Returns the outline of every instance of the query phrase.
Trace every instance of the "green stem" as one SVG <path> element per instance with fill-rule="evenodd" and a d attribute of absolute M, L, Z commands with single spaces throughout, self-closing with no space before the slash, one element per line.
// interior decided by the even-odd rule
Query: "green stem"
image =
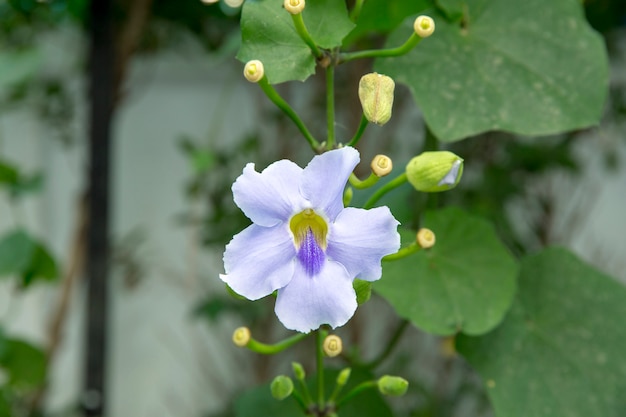
<path fill-rule="evenodd" d="M 369 368 L 373 369 L 379 366 L 390 354 L 396 346 L 402 335 L 409 325 L 409 320 L 403 319 L 398 326 L 392 336 L 389 340 L 387 344 L 385 349 L 375 359 L 365 365 Z"/>
<path fill-rule="evenodd" d="M 393 254 L 387 255 L 382 258 L 383 261 L 393 261 L 404 258 L 422 249 L 420 245 L 416 242 L 412 242 L 409 246 L 402 248 L 397 252 Z"/>
<path fill-rule="evenodd" d="M 365 0 L 356 0 L 353 8 L 350 13 L 350 19 L 354 22 L 356 22 L 360 14 L 364 1 Z"/>
<path fill-rule="evenodd" d="M 262 354 L 275 354 L 280 352 L 292 346 L 307 337 L 309 334 L 299 333 L 275 344 L 267 344 L 259 342 L 255 339 L 251 339 L 246 346 L 249 349 L 255 352 Z"/>
<path fill-rule="evenodd" d="M 294 398 L 298 403 L 304 412 L 306 413 L 307 409 L 307 404 L 305 404 L 305 400 L 303 398 L 298 392 L 294 390 L 292 394 L 292 395 Z"/>
<path fill-rule="evenodd" d="M 324 374 L 323 351 L 323 342 L 328 333 L 324 330 L 318 329 L 316 333 L 316 355 L 317 377 L 318 401 L 319 410 L 323 410 L 325 407 L 324 382 Z"/>
<path fill-rule="evenodd" d="M 415 33 L 412 33 L 408 40 L 402 45 L 398 47 L 386 49 L 368 50 L 344 53 L 339 55 L 338 62 L 341 63 L 351 61 L 357 59 L 369 58 L 384 57 L 400 56 L 405 54 L 412 50 L 421 40 L 422 38 Z"/>
<path fill-rule="evenodd" d="M 362 136 L 369 122 L 365 116 L 364 114 L 363 114 L 357 131 L 354 136 L 351 140 L 347 145 L 348 146 L 354 147 L 358 142 Z"/>
<path fill-rule="evenodd" d="M 405 172 L 384 185 L 374 192 L 372 196 L 368 199 L 363 208 L 367 209 L 372 208 L 379 199 L 390 191 L 402 185 L 407 181 L 407 176 Z"/>
<path fill-rule="evenodd" d="M 368 178 L 362 181 L 358 179 L 354 173 L 352 173 L 349 178 L 350 186 L 351 184 L 354 188 L 361 189 L 365 189 L 370 187 L 376 184 L 380 178 L 374 174 L 372 172 Z"/>
<path fill-rule="evenodd" d="M 345 403 L 356 395 L 368 389 L 375 388 L 379 387 L 377 381 L 367 381 L 358 385 L 349 392 L 337 402 L 336 406 L 339 407 Z"/>
<path fill-rule="evenodd" d="M 302 13 L 292 15 L 292 19 L 297 32 L 302 39 L 309 47 L 313 53 L 316 58 L 321 58 L 323 54 L 311 36 L 306 27 L 304 21 L 302 17 Z"/>
<path fill-rule="evenodd" d="M 308 142 L 311 148 L 315 151 L 319 151 L 320 144 L 313 137 L 300 118 L 292 108 L 278 93 L 269 83 L 266 77 L 263 77 L 258 83 L 261 88 L 269 99 L 287 115 L 294 123 L 298 128 Z"/>
<path fill-rule="evenodd" d="M 326 77 L 327 111 L 327 129 L 328 133 L 326 150 L 330 150 L 333 148 L 335 141 L 335 120 L 334 97 L 334 67 L 331 63 L 326 69 Z"/>

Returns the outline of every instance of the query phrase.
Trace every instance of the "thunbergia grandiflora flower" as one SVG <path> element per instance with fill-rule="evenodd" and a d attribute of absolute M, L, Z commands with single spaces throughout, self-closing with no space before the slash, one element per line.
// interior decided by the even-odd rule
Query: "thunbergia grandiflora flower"
<path fill-rule="evenodd" d="M 354 148 L 346 147 L 318 155 L 303 169 L 291 161 L 283 160 L 273 163 L 260 173 L 255 170 L 254 164 L 248 163 L 232 188 L 235 203 L 254 224 L 233 237 L 224 254 L 225 275 L 219 275 L 235 292 L 251 300 L 260 299 L 278 290 L 275 311 L 284 327 L 306 333 L 325 323 L 333 327 L 344 325 L 353 315 L 357 307 L 356 295 L 351 282 L 356 278 L 369 281 L 380 279 L 382 273 L 381 260 L 383 256 L 397 252 L 400 246 L 400 238 L 397 232 L 398 222 L 387 207 L 379 207 L 368 210 L 350 207 L 343 208 L 343 191 L 349 176 L 359 161 L 359 154 Z"/>

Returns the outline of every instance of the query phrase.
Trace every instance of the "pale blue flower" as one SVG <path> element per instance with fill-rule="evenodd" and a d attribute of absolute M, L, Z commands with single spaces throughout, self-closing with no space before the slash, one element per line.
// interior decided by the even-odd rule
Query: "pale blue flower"
<path fill-rule="evenodd" d="M 302 332 L 309 332 L 324 324 L 336 327 L 345 324 L 353 315 L 357 307 L 356 295 L 351 282 L 356 278 L 369 281 L 380 279 L 382 273 L 381 257 L 398 251 L 401 240 L 397 231 L 398 222 L 386 206 L 368 210 L 343 207 L 343 191 L 348 178 L 359 161 L 359 153 L 353 148 L 347 147 L 315 156 L 304 170 L 289 160 L 276 161 L 260 173 L 255 171 L 254 164 L 248 164 L 232 187 L 235 202 L 253 224 L 235 236 L 227 246 L 224 255 L 225 275 L 219 275 L 235 292 L 251 300 L 260 299 L 278 290 L 275 312 L 285 327 Z"/>

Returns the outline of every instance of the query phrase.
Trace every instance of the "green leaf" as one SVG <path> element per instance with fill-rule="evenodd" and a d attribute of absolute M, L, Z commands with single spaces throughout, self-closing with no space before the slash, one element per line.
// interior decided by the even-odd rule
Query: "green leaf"
<path fill-rule="evenodd" d="M 46 375 L 46 358 L 44 352 L 38 348 L 26 342 L 16 339 L 7 339 L 4 353 L 0 357 L 0 367 L 7 373 L 9 385 L 18 388 L 24 388 L 31 389 L 39 387 L 44 383 Z"/>
<path fill-rule="evenodd" d="M 298 404 L 292 397 L 281 401 L 274 399 L 271 395 L 270 385 L 266 384 L 247 391 L 235 401 L 235 417 L 290 417 L 305 416 Z M 378 417 L 392 417 L 393 415 L 388 405 L 376 388 L 357 395 L 357 396 L 339 409 L 338 415 L 343 416 Z M 377 379 L 368 371 L 356 368 L 352 370 L 348 384 L 342 391 L 344 395 L 361 382 Z M 339 371 L 335 370 L 326 370 L 325 375 L 326 398 L 328 398 L 335 384 Z M 316 393 L 316 384 L 314 379 L 307 379 L 310 393 Z M 298 391 L 301 388 L 297 384 Z"/>
<path fill-rule="evenodd" d="M 17 168 L 11 164 L 5 161 L 0 161 L 0 183 L 5 184 L 11 186 L 17 183 L 19 175 Z"/>
<path fill-rule="evenodd" d="M 454 141 L 489 130 L 503 130 L 526 135 L 543 135 L 581 128 L 597 124 L 602 112 L 608 85 L 607 55 L 602 38 L 590 28 L 584 17 L 580 2 L 569 0 L 532 0 L 511 2 L 506 0 L 467 0 L 467 19 L 451 24 L 439 13 L 433 12 L 437 31 L 404 57 L 376 60 L 375 69 L 408 86 L 422 111 L 426 122 L 437 137 L 444 141 Z M 388 46 L 401 45 L 412 31 L 413 18 L 409 18 L 389 39 Z"/>
<path fill-rule="evenodd" d="M 0 276 L 5 276 L 9 275 L 20 274 L 27 270 L 29 266 L 35 250 L 35 244 L 27 233 L 23 229 L 19 229 L 6 234 L 0 241 Z"/>
<path fill-rule="evenodd" d="M 566 250 L 551 248 L 522 261 L 517 300 L 504 322 L 492 333 L 479 337 L 460 337 L 457 341 L 458 349 L 483 377 L 497 417 L 623 417 L 626 409 L 626 356 L 623 351 L 626 344 L 626 288 L 607 276 L 584 263 Z"/>
<path fill-rule="evenodd" d="M 407 16 L 415 14 L 427 9 L 431 6 L 430 1 L 426 0 L 366 0 L 357 21 L 357 25 L 344 40 L 344 44 L 349 44 L 358 38 L 370 32 L 387 33 L 398 27 Z"/>
<path fill-rule="evenodd" d="M 303 81 L 315 72 L 316 61 L 310 49 L 299 36 L 296 31 L 290 14 L 283 9 L 283 0 L 249 0 L 244 3 L 241 20 L 242 43 L 236 58 L 243 62 L 255 59 L 263 62 L 267 79 L 272 84 L 293 80 Z M 302 14 L 307 29 L 319 47 L 330 49 L 341 45 L 342 40 L 355 26 L 350 20 L 344 2 L 335 0 L 309 0 Z"/>
<path fill-rule="evenodd" d="M 504 246 L 498 239 L 491 225 L 483 219 L 472 216 L 456 208 L 451 207 L 439 211 L 426 213 L 424 225 L 436 234 L 436 243 L 433 247 L 402 259 L 384 264 L 382 279 L 374 283 L 374 290 L 384 297 L 395 309 L 397 313 L 425 331 L 441 335 L 450 335 L 460 331 L 468 334 L 477 335 L 487 332 L 500 323 L 513 301 L 517 271 L 517 264 Z M 404 230 L 401 234 L 404 241 L 408 243 L 415 241 L 415 234 Z"/>
<path fill-rule="evenodd" d="M 48 251 L 46 247 L 39 243 L 35 243 L 35 247 L 29 266 L 22 275 L 22 283 L 23 287 L 26 287 L 38 279 L 51 281 L 58 278 L 58 271 L 56 263 Z"/>
<path fill-rule="evenodd" d="M 32 77 L 36 72 L 40 66 L 41 62 L 41 56 L 37 49 L 22 49 L 24 50 L 4 51 L 0 53 L 0 89 L 12 84 L 18 83 Z"/>

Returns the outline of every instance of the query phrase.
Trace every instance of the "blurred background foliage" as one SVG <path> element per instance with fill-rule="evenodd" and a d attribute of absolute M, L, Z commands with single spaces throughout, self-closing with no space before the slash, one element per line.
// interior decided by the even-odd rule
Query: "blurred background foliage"
<path fill-rule="evenodd" d="M 540 139 L 500 132 L 483 133 L 446 146 L 465 160 L 465 178 L 458 188 L 433 201 L 409 192 L 398 191 L 383 202 L 399 208 L 397 214 L 403 224 L 415 226 L 421 223 L 421 208 L 456 205 L 491 221 L 510 252 L 518 257 L 556 243 L 566 243 L 583 221 L 592 196 L 576 194 L 576 182 L 589 168 L 590 157 L 609 175 L 618 171 L 624 164 L 618 149 L 623 142 L 598 141 L 591 156 L 583 147 L 599 131 L 584 129 Z M 35 112 L 51 132 L 51 136 L 69 148 L 84 140 L 71 121 L 79 116 L 83 98 L 79 93 L 86 62 L 86 39 L 81 39 L 73 61 L 61 71 L 47 68 L 42 60 L 42 40 L 68 28 L 86 33 L 89 28 L 87 0 L 0 0 L 0 112 L 23 107 Z M 203 209 L 178 212 L 179 227 L 199 230 L 200 244 L 208 250 L 220 252 L 229 239 L 249 222 L 233 204 L 229 188 L 245 161 L 255 161 L 259 168 L 285 156 L 300 161 L 303 155 L 294 144 L 279 141 L 275 136 L 296 136 L 296 131 L 264 97 L 259 98 L 260 115 L 276 127 L 272 130 L 260 128 L 243 138 L 239 147 L 215 148 L 207 138 L 177 137 L 178 149 L 172 149 L 172 158 L 183 157 L 189 162 L 189 176 L 183 191 L 189 201 Z M 240 45 L 240 9 L 221 2 L 210 5 L 197 1 L 137 0 L 116 3 L 116 95 L 119 105 L 132 96 L 135 88 L 126 78 L 133 59 L 171 49 L 181 54 L 199 53 L 188 41 L 222 62 L 232 59 Z M 409 341 L 400 344 L 392 358 L 372 361 L 379 369 L 400 374 L 419 365 L 428 369 L 412 373 L 408 398 L 392 402 L 397 414 L 418 417 L 486 416 L 491 414 L 484 390 L 468 364 L 454 355 L 448 338 L 436 338 L 411 327 Z M 46 389 L 46 370 L 56 345 L 36 346 L 4 332 L 0 326 L 0 416 L 44 416 L 42 397 Z M 60 268 L 42 240 L 20 227 L 0 235 L 0 279 L 14 279 L 15 291 L 26 291 L 37 279 L 55 284 Z M 369 49 L 383 46 L 386 38 L 406 17 L 433 6 L 444 11 L 454 10 L 452 1 L 371 1 L 367 1 L 358 27 L 343 41 L 347 48 Z M 215 322 L 226 316 L 238 316 L 258 334 L 284 335 L 273 319 L 271 299 L 251 304 L 224 294 L 209 293 L 203 301 L 189 308 L 197 319 Z M 610 57 L 625 43 L 626 3 L 621 0 L 585 0 L 584 6 L 587 19 L 603 37 Z M 403 127 L 393 120 L 376 146 L 367 145 L 367 134 L 361 146 L 364 161 L 375 152 L 396 155 L 416 154 L 429 147 L 429 134 L 423 124 L 413 123 L 423 141 L 401 137 Z M 349 81 L 370 70 L 373 62 L 360 62 L 337 73 L 337 102 L 339 126 L 351 133 L 361 118 L 357 99 Z M 0 155 L 0 187 L 14 205 L 39 192 L 46 179 L 41 172 L 27 172 Z M 340 330 L 370 357 L 378 355 L 383 347 L 372 342 L 368 320 L 381 312 L 390 322 L 382 326 L 391 329 L 403 326 L 381 299 L 375 296 L 363 313 L 358 314 L 351 329 Z M 603 120 L 624 127 L 626 118 L 626 83 L 611 83 Z M 246 416 L 255 414 L 267 399 L 253 389 L 228 406 L 220 416 Z M 315 76 L 306 92 L 307 120 L 324 117 L 323 80 Z M 397 89 L 394 120 L 415 116 L 408 90 Z M 249 384 L 266 380 L 275 360 L 255 359 L 256 375 Z M 378 415 L 392 415 L 388 405 L 376 396 L 356 403 L 367 409 L 383 410 Z M 360 352 L 348 352 L 343 359 L 354 366 L 357 374 L 369 375 L 373 368 L 365 364 L 359 368 Z M 132 251 L 121 251 L 115 262 L 141 272 L 141 265 L 133 267 Z M 287 84 L 277 87 L 289 100 L 297 101 L 299 91 Z M 560 205 L 564 194 L 570 194 L 569 204 L 576 208 L 564 215 Z M 219 126 L 220 114 L 211 118 L 213 136 L 229 126 Z"/>

